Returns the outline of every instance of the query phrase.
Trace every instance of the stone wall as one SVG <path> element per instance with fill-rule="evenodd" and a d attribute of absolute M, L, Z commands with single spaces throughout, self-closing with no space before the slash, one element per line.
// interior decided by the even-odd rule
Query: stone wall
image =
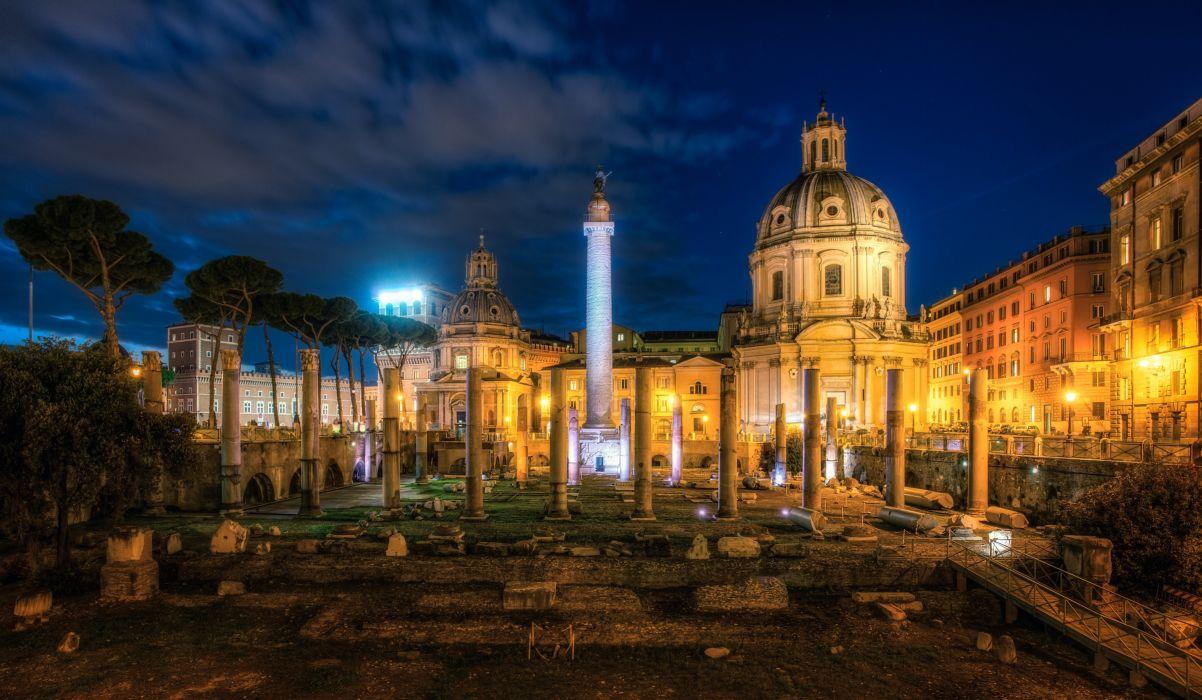
<path fill-rule="evenodd" d="M 1104 483 L 1127 466 L 1122 463 L 1093 460 L 997 455 L 989 455 L 989 503 L 1020 510 L 1038 523 L 1054 519 L 1064 503 L 1076 500 L 1086 491 Z M 965 506 L 967 491 L 967 454 L 951 452 L 916 450 L 906 450 L 906 486 L 948 492 L 953 496 L 957 509 Z M 881 447 L 845 447 L 844 459 L 856 478 L 884 488 L 884 454 Z"/>
<path fill-rule="evenodd" d="M 244 491 L 252 479 L 256 479 L 271 500 L 298 495 L 300 445 L 297 440 L 277 439 L 248 440 L 244 438 L 242 445 L 242 487 Z M 170 480 L 164 491 L 166 504 L 187 511 L 213 511 L 220 507 L 220 493 L 218 479 L 220 468 L 220 445 L 203 439 L 198 446 L 202 462 L 183 479 Z M 342 485 L 351 483 L 356 463 L 360 458 L 362 446 L 360 436 L 321 436 L 319 443 L 319 477 L 325 485 Z"/>

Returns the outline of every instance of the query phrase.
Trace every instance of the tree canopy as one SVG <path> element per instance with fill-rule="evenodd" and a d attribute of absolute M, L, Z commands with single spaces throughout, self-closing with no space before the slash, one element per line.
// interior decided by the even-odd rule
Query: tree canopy
<path fill-rule="evenodd" d="M 259 321 L 259 310 L 255 307 L 262 299 L 277 292 L 282 284 L 284 275 L 263 261 L 249 256 L 226 256 L 206 263 L 186 276 L 185 283 L 191 293 L 190 298 L 209 306 L 227 319 L 236 332 L 238 354 L 242 355 L 247 327 Z"/>
<path fill-rule="evenodd" d="M 324 298 L 317 295 L 291 292 L 279 292 L 264 297 L 262 311 L 269 324 L 292 335 L 311 349 L 319 349 L 331 327 L 352 316 L 358 308 L 352 299 L 345 297 Z"/>
<path fill-rule="evenodd" d="M 154 294 L 172 275 L 175 267 L 168 259 L 156 252 L 146 235 L 126 229 L 130 219 L 117 204 L 78 195 L 56 197 L 36 205 L 32 214 L 7 220 L 4 225 L 5 234 L 13 241 L 24 259 L 36 269 L 53 271 L 82 292 L 98 311 L 105 326 L 105 345 L 114 359 L 120 354 L 115 316 L 131 294 Z"/>
<path fill-rule="evenodd" d="M 69 341 L 53 339 L 18 347 L 0 347 L 0 528 L 19 541 L 46 527 L 49 514 L 55 514 L 59 563 L 68 560 L 67 533 L 70 514 L 101 506 L 117 516 L 152 484 L 160 464 L 175 473 L 193 463 L 190 420 L 185 416 L 152 414 L 142 409 L 137 399 L 138 381 L 129 374 L 127 363 L 97 350 L 81 350 Z"/>

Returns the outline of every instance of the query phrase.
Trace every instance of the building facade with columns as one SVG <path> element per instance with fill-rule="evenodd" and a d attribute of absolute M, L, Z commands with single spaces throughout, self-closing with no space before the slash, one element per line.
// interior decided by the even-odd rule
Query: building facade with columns
<path fill-rule="evenodd" d="M 925 424 L 927 395 L 927 335 L 923 324 L 907 316 L 905 293 L 907 244 L 903 237 L 898 215 L 884 193 L 870 182 L 847 172 L 846 127 L 826 111 L 824 102 L 814 123 L 802 127 L 802 172 L 771 199 L 758 224 L 754 248 L 748 259 L 753 293 L 751 307 L 741 311 L 732 349 L 737 368 L 741 428 L 749 432 L 767 432 L 773 424 L 776 403 L 785 403 L 789 422 L 800 421 L 802 409 L 801 369 L 813 367 L 821 370 L 823 406 L 830 397 L 856 426 L 884 426 L 885 370 L 894 368 L 903 370 L 904 402 L 917 404 L 917 421 Z"/>
<path fill-rule="evenodd" d="M 1202 250 L 1200 244 L 1202 173 L 1199 162 L 1202 147 L 1202 98 L 1181 112 L 1116 160 L 1115 175 L 1098 188 L 1110 200 L 1111 246 L 1108 275 L 1111 286 L 1110 308 L 1100 327 L 1111 336 L 1115 355 L 1110 417 L 1113 434 L 1131 439 L 1175 440 L 1198 437 L 1202 421 L 1202 377 L 1199 301 L 1202 297 Z"/>
<path fill-rule="evenodd" d="M 929 387 L 928 393 L 927 418 L 930 424 L 940 426 L 951 426 L 967 420 L 967 389 L 962 362 L 963 355 L 962 332 L 963 318 L 961 312 L 963 294 L 954 290 L 951 295 L 934 303 L 925 315 L 930 342 L 928 353 Z"/>

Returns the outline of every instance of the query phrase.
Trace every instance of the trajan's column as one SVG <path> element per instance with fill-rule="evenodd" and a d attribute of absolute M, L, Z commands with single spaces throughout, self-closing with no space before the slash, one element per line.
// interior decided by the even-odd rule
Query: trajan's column
<path fill-rule="evenodd" d="M 611 414 L 613 384 L 612 371 L 612 301 L 611 240 L 614 234 L 614 228 L 604 190 L 608 174 L 598 167 L 594 180 L 594 192 L 588 207 L 588 215 L 582 229 L 587 240 L 586 309 L 586 353 L 587 417 L 584 427 L 592 429 L 606 429 L 614 426 Z"/>

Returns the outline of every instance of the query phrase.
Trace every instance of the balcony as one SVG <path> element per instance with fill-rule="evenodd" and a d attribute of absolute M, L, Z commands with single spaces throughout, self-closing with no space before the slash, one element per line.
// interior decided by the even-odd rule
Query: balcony
<path fill-rule="evenodd" d="M 1113 332 L 1130 330 L 1132 317 L 1131 311 L 1127 309 L 1122 309 L 1103 316 L 1099 322 L 1099 327 L 1102 332 Z"/>

